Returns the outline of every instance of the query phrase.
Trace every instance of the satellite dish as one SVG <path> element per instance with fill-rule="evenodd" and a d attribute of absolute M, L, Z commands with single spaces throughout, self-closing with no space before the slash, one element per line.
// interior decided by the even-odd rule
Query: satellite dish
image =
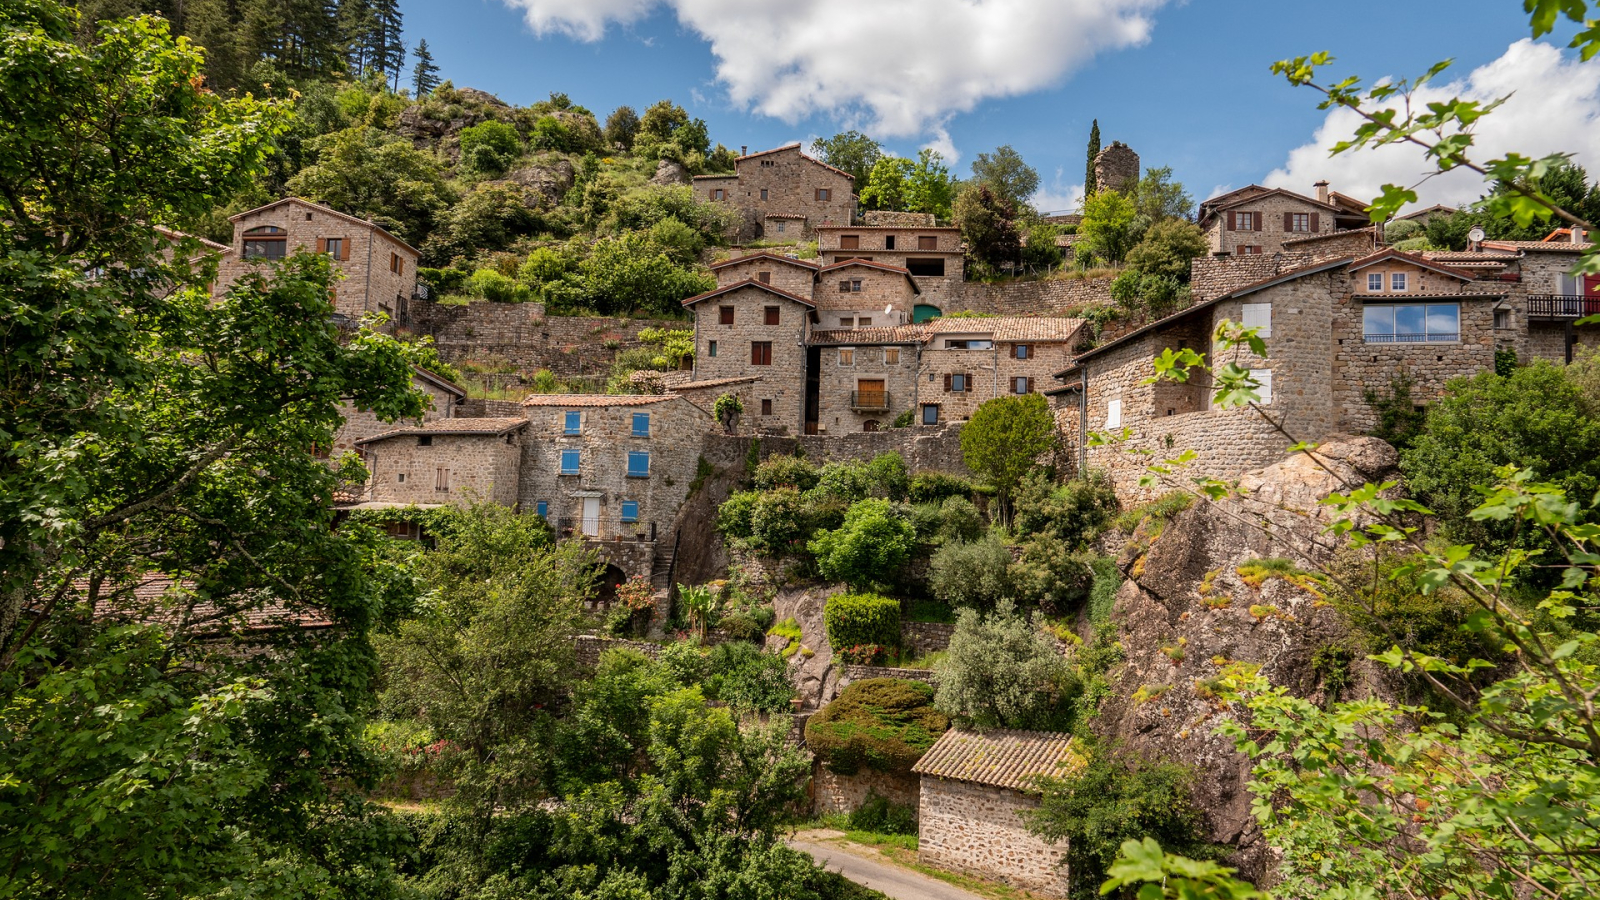
<path fill-rule="evenodd" d="M 1479 226 L 1474 226 L 1468 233 L 1469 240 L 1475 243 L 1483 241 L 1486 236 L 1485 231 Z"/>
<path fill-rule="evenodd" d="M 891 302 L 891 304 L 885 306 L 884 314 L 887 315 L 891 314 L 893 310 L 893 306 Z"/>

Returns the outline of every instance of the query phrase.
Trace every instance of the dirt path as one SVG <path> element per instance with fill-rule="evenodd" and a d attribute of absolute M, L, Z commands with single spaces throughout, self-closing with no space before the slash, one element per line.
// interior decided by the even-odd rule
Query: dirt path
<path fill-rule="evenodd" d="M 981 896 L 896 865 L 872 849 L 829 839 L 843 837 L 839 831 L 801 831 L 785 842 L 792 848 L 808 854 L 830 871 L 838 872 L 849 880 L 883 893 L 894 900 L 985 900 Z"/>

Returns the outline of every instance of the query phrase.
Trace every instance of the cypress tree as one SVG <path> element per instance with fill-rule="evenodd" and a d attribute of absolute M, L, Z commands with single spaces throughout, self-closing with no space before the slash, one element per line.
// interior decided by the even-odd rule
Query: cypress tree
<path fill-rule="evenodd" d="M 437 75 L 439 68 L 434 62 L 425 39 L 419 42 L 414 53 L 416 63 L 413 70 L 415 96 L 419 99 L 432 91 L 441 82 Z"/>
<path fill-rule="evenodd" d="M 1101 148 L 1101 136 L 1097 119 L 1094 119 L 1088 145 L 1085 182 L 1085 197 L 1093 195 L 1098 187 L 1095 169 L 1095 160 Z"/>

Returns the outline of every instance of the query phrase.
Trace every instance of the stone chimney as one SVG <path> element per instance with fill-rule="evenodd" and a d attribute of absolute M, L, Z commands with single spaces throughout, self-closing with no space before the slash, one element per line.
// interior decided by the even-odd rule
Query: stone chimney
<path fill-rule="evenodd" d="M 748 145 L 741 145 L 741 156 L 748 156 Z"/>
<path fill-rule="evenodd" d="M 1571 242 L 1575 244 L 1581 244 L 1586 243 L 1587 238 L 1585 230 L 1580 226 L 1574 225 L 1569 228 L 1569 234 Z"/>
<path fill-rule="evenodd" d="M 1323 203 L 1328 203 L 1330 199 L 1330 190 L 1329 183 L 1326 179 L 1315 182 L 1314 187 L 1316 190 L 1316 196 L 1317 200 Z"/>
<path fill-rule="evenodd" d="M 1137 153 L 1120 141 L 1114 141 L 1111 145 L 1101 150 L 1095 159 L 1094 165 L 1097 185 L 1100 190 L 1112 190 L 1123 192 L 1131 190 L 1138 181 L 1141 173 L 1140 159 Z"/>

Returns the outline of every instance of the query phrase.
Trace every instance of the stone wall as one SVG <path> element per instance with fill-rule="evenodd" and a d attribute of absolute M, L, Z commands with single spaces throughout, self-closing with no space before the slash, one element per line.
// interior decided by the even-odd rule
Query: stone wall
<path fill-rule="evenodd" d="M 864 461 L 884 452 L 895 451 L 901 454 L 911 472 L 938 471 L 965 476 L 972 474 L 963 461 L 960 446 L 960 424 L 929 428 L 917 427 L 888 429 L 872 433 L 863 432 L 836 436 L 813 435 L 800 437 L 792 442 L 789 453 L 797 446 L 804 449 L 807 458 L 819 463 L 833 461 Z M 767 439 L 763 437 L 763 450 L 767 450 Z"/>
<path fill-rule="evenodd" d="M 1269 255 L 1284 250 L 1284 242 L 1331 232 L 1335 229 L 1334 212 L 1332 208 L 1306 198 L 1280 193 L 1270 193 L 1218 212 L 1206 227 L 1205 233 L 1211 253 L 1229 253 L 1236 256 L 1245 255 L 1238 252 L 1241 247 L 1259 248 L 1259 254 Z M 1308 230 L 1296 231 L 1286 229 L 1285 215 L 1306 214 Z M 1237 218 L 1240 213 L 1253 213 L 1253 220 L 1247 224 Z M 1229 229 L 1230 217 L 1234 220 L 1235 228 Z"/>
<path fill-rule="evenodd" d="M 1027 359 L 1016 359 L 1016 345 L 1023 342 L 995 341 L 992 350 L 944 349 L 946 341 L 963 337 L 961 333 L 950 332 L 937 335 L 929 342 L 921 357 L 915 400 L 917 405 L 936 404 L 940 406 L 939 422 L 965 421 L 984 401 L 1015 393 L 1013 378 L 1028 377 L 1033 379 L 1033 392 L 1042 392 L 1058 385 L 1052 375 L 1071 366 L 1073 361 L 1072 345 L 1062 342 L 1024 342 L 1031 348 Z M 945 375 L 967 375 L 968 391 L 946 390 Z M 987 338 L 982 319 L 974 319 L 972 337 Z M 923 422 L 919 411 L 916 423 Z"/>
<path fill-rule="evenodd" d="M 442 358 L 451 363 L 503 363 L 526 375 L 545 368 L 561 376 L 598 375 L 608 372 L 618 350 L 641 347 L 637 333 L 646 328 L 689 329 L 691 324 L 680 320 L 545 316 L 543 304 L 476 301 L 464 305 L 412 304 L 410 330 L 433 337 Z"/>
<path fill-rule="evenodd" d="M 899 414 L 915 410 L 918 366 L 918 347 L 914 345 L 855 345 L 847 347 L 826 346 L 818 349 L 818 374 L 819 430 L 831 436 L 888 428 Z M 852 394 L 859 392 L 862 379 L 880 383 L 886 394 L 887 409 L 854 407 Z M 847 353 L 852 362 L 847 366 L 841 362 Z M 866 399 L 872 404 L 878 403 L 873 398 L 881 395 L 875 393 Z"/>
<path fill-rule="evenodd" d="M 402 504 L 434 504 L 463 503 L 478 499 L 512 507 L 517 503 L 521 438 L 517 433 L 505 434 L 431 435 L 431 444 L 422 446 L 417 435 L 403 435 L 364 445 L 362 454 L 369 472 L 365 499 Z"/>
<path fill-rule="evenodd" d="M 903 621 L 901 628 L 902 649 L 921 655 L 946 650 L 956 627 L 952 624 Z"/>
<path fill-rule="evenodd" d="M 1131 148 L 1119 141 L 1114 141 L 1111 145 L 1100 150 L 1093 161 L 1097 189 L 1106 190 L 1127 191 L 1137 184 L 1141 176 L 1140 157 Z"/>
<path fill-rule="evenodd" d="M 1066 874 L 1059 866 L 1064 852 L 1028 832 L 1022 812 L 1038 808 L 1038 799 L 1015 791 L 927 776 L 921 779 L 919 814 L 919 862 L 979 876 L 1050 896 L 1065 896 L 1067 884 Z"/>
<path fill-rule="evenodd" d="M 852 177 L 803 155 L 798 144 L 741 158 L 736 162 L 736 176 L 694 178 L 693 187 L 697 201 L 726 203 L 740 211 L 741 217 L 737 238 L 742 241 L 764 236 L 761 227 L 768 215 L 779 214 L 803 216 L 806 232 L 821 224 L 850 224 L 855 213 L 854 186 Z M 819 198 L 818 189 L 829 191 L 826 199 Z M 720 200 L 714 195 L 717 190 L 725 192 Z"/>
<path fill-rule="evenodd" d="M 877 210 L 862 211 L 859 217 L 862 225 L 870 227 L 925 228 L 937 226 L 935 214 L 923 213 Z"/>
<path fill-rule="evenodd" d="M 587 672 L 593 672 L 598 665 L 601 655 L 608 649 L 627 649 L 636 651 L 652 659 L 660 658 L 661 645 L 649 642 L 620 640 L 591 635 L 577 635 L 574 640 L 577 669 Z"/>
<path fill-rule="evenodd" d="M 456 406 L 456 416 L 461 417 L 479 418 L 486 417 L 512 417 L 526 415 L 520 401 L 508 400 L 466 399 Z"/>
<path fill-rule="evenodd" d="M 418 424 L 463 415 L 482 415 L 482 413 L 471 413 L 454 403 L 455 396 L 429 380 L 413 375 L 412 387 L 427 394 L 430 402 L 420 419 L 401 422 L 384 422 L 371 410 L 357 408 L 348 403 L 341 404 L 340 410 L 343 420 L 335 435 L 331 456 L 336 459 L 347 451 L 353 450 L 355 441 L 375 436 L 399 427 Z M 489 415 L 520 415 L 520 410 L 509 413 L 489 413 Z"/>
<path fill-rule="evenodd" d="M 892 326 L 910 323 L 917 298 L 912 281 L 902 273 L 869 266 L 846 264 L 819 272 L 813 296 L 815 303 L 818 330 L 846 327 Z"/>
<path fill-rule="evenodd" d="M 1014 281 L 994 283 L 964 282 L 959 291 L 949 295 L 941 308 L 945 314 L 964 311 L 976 311 L 1008 316 L 1031 315 L 1059 316 L 1078 311 L 1085 307 L 1111 304 L 1110 287 L 1113 278 L 1060 278 L 1040 281 Z"/>
<path fill-rule="evenodd" d="M 894 803 L 910 807 L 915 814 L 919 804 L 919 777 L 909 773 L 886 773 L 864 768 L 849 776 L 836 774 L 817 761 L 813 766 L 811 789 L 814 815 L 849 814 L 859 808 L 872 792 Z"/>
<path fill-rule="evenodd" d="M 813 265 L 797 265 L 775 260 L 763 253 L 743 260 L 736 259 L 719 266 L 715 272 L 719 286 L 725 286 L 748 280 L 766 283 L 773 287 L 808 299 L 812 298 L 817 268 Z"/>
<path fill-rule="evenodd" d="M 879 666 L 845 664 L 840 666 L 840 678 L 838 684 L 840 689 L 853 682 L 874 678 L 891 678 L 916 681 L 937 685 L 938 680 L 932 670 Z"/>
<path fill-rule="evenodd" d="M 801 432 L 805 387 L 805 346 L 807 307 L 755 286 L 748 286 L 696 303 L 696 349 L 694 377 L 699 381 L 755 375 L 766 376 L 755 393 L 754 403 L 746 404 L 741 424 L 768 432 L 795 433 Z M 753 343 L 770 343 L 770 364 L 753 364 Z M 779 325 L 765 325 L 767 307 L 777 307 Z M 722 325 L 721 308 L 733 309 L 733 324 Z M 771 400 L 771 415 L 762 415 L 762 400 Z"/>

